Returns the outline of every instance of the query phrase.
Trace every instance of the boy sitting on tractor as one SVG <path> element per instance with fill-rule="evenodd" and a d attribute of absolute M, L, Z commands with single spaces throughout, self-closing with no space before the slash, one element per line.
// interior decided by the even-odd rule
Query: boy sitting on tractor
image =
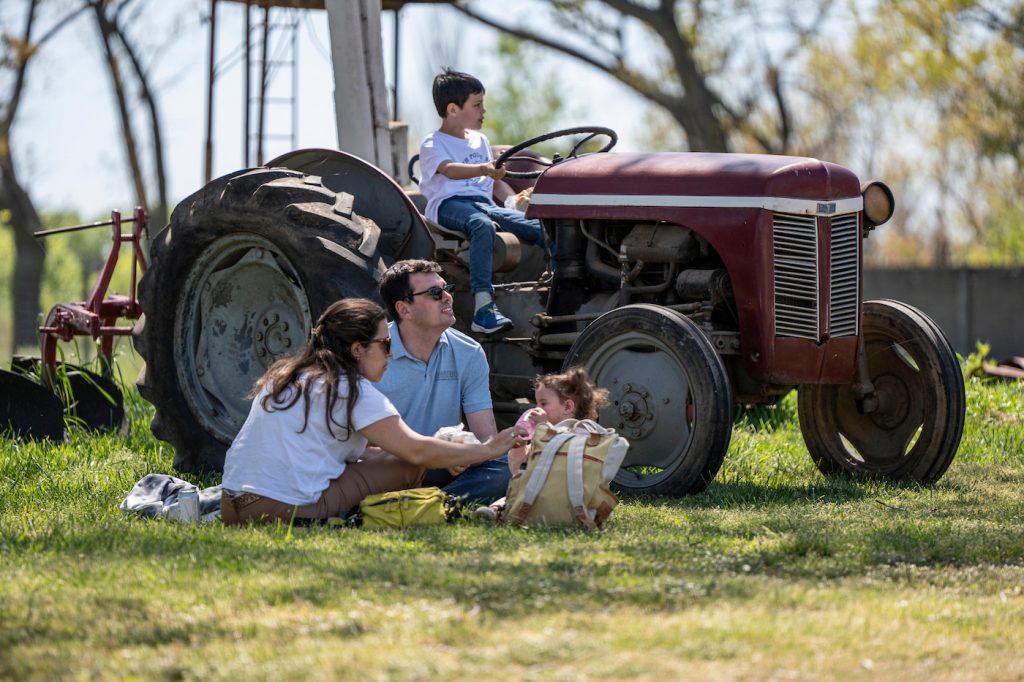
<path fill-rule="evenodd" d="M 432 90 L 434 103 L 442 122 L 440 128 L 426 136 L 420 147 L 421 190 L 427 201 L 426 216 L 444 227 L 465 234 L 470 242 L 469 265 L 475 312 L 471 327 L 474 332 L 492 334 L 512 329 L 513 323 L 498 310 L 493 301 L 492 256 L 496 227 L 513 234 L 525 243 L 543 244 L 543 233 L 539 220 L 527 220 L 522 212 L 497 206 L 492 199 L 495 180 L 500 182 L 505 173 L 505 168 L 495 168 L 488 138 L 480 131 L 486 111 L 484 104 L 485 91 L 481 81 L 470 75 L 447 68 L 435 77 Z"/>

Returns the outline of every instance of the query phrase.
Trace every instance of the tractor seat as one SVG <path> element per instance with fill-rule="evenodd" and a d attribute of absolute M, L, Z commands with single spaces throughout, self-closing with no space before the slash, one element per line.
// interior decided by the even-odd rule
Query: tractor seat
<path fill-rule="evenodd" d="M 436 250 L 441 250 L 449 253 L 468 267 L 469 261 L 469 239 L 462 233 L 445 227 L 427 218 L 424 214 L 427 199 L 418 190 L 406 191 L 420 213 L 421 218 L 428 229 Z M 495 272 L 503 273 L 512 271 L 520 264 L 522 255 L 522 244 L 514 234 L 502 231 L 495 223 L 496 235 L 493 250 L 492 267 Z"/>

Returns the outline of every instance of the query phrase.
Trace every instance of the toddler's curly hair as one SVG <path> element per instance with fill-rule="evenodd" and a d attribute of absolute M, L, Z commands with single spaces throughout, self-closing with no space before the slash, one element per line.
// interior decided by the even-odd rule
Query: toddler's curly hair
<path fill-rule="evenodd" d="M 576 407 L 574 418 L 596 420 L 600 409 L 607 405 L 609 392 L 605 389 L 597 387 L 591 380 L 585 368 L 581 367 L 572 367 L 566 372 L 539 376 L 535 379 L 534 388 L 544 387 L 554 391 L 562 402 L 572 399 Z"/>

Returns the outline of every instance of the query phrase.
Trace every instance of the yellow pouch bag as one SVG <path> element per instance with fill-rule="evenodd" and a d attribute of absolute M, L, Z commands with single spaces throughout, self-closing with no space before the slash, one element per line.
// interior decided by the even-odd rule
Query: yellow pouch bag
<path fill-rule="evenodd" d="M 443 524 L 456 512 L 453 498 L 438 487 L 424 487 L 369 495 L 360 503 L 359 508 L 363 527 L 368 529 L 391 528 L 404 528 L 414 526 L 426 526 Z"/>

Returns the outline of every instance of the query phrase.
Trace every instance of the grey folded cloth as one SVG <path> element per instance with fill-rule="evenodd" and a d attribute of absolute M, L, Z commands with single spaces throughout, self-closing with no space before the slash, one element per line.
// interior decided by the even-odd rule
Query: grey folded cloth
<path fill-rule="evenodd" d="M 179 499 L 182 495 L 198 494 L 198 510 L 201 521 L 208 521 L 220 518 L 221 486 L 214 486 L 201 490 L 194 484 L 169 475 L 159 474 L 148 474 L 136 483 L 125 499 L 120 503 L 119 508 L 123 511 L 149 517 L 171 517 L 177 520 L 184 520 L 175 513 L 178 507 Z"/>

